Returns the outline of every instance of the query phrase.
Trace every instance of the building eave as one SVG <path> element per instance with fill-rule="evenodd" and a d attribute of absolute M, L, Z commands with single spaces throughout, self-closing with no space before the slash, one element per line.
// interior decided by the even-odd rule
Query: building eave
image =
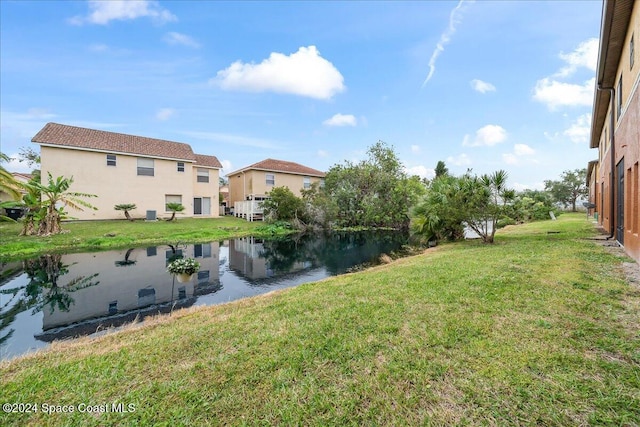
<path fill-rule="evenodd" d="M 594 96 L 590 140 L 590 148 L 598 148 L 600 140 L 600 136 L 604 127 L 611 98 L 610 92 L 596 89 L 613 88 L 617 73 L 618 66 L 621 56 L 633 8 L 634 0 L 604 0 L 602 17 L 596 76 L 596 88 Z"/>
<path fill-rule="evenodd" d="M 195 159 L 187 159 L 157 156 L 142 154 L 137 154 L 128 152 L 124 152 L 113 150 L 107 150 L 79 147 L 70 146 L 55 144 L 46 143 L 34 141 L 36 143 L 42 146 L 47 147 L 72 150 L 77 151 L 92 152 L 109 154 L 122 155 L 132 157 L 137 157 L 155 159 L 163 160 L 178 161 L 188 163 L 195 163 Z"/>

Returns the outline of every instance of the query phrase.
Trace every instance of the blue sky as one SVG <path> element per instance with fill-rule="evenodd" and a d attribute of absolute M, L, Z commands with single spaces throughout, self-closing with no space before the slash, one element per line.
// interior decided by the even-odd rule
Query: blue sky
<path fill-rule="evenodd" d="M 584 167 L 598 152 L 587 148 L 602 4 L 598 1 L 485 1 L 337 2 L 99 1 L 1 1 L 0 6 L 0 150 L 13 157 L 47 123 L 53 122 L 190 143 L 196 153 L 214 155 L 222 161 L 227 173 L 266 158 L 294 161 L 323 171 L 340 162 L 364 160 L 366 149 L 380 139 L 394 147 L 408 172 L 430 177 L 438 160 L 444 160 L 452 173 L 461 174 L 469 168 L 478 173 L 507 170 L 511 188 L 541 188 L 545 179 L 557 179 L 564 170 Z M 26 165 L 15 162 L 4 166 L 13 171 L 27 171 Z"/>

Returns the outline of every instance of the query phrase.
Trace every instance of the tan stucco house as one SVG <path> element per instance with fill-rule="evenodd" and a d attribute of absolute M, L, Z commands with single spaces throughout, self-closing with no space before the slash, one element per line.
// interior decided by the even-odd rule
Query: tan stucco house
<path fill-rule="evenodd" d="M 301 196 L 301 190 L 310 188 L 313 183 L 320 182 L 324 179 L 325 173 L 315 169 L 293 162 L 271 159 L 266 159 L 238 170 L 227 175 L 229 183 L 229 196 L 231 207 L 236 202 L 250 200 L 261 200 L 266 197 L 271 190 L 276 187 L 287 187 L 297 196 Z"/>
<path fill-rule="evenodd" d="M 598 64 L 596 72 L 597 85 L 594 100 L 590 139 L 590 147 L 598 150 L 598 161 L 589 165 L 590 202 L 594 204 L 598 222 L 607 232 L 610 238 L 616 240 L 632 258 L 640 262 L 640 74 L 640 56 L 636 45 L 640 42 L 640 2 L 629 0 L 603 1 Z"/>
<path fill-rule="evenodd" d="M 113 209 L 116 204 L 132 203 L 137 205 L 137 209 L 131 212 L 132 217 L 143 218 L 148 216 L 167 217 L 171 214 L 166 208 L 166 203 L 177 202 L 185 206 L 184 217 L 219 217 L 218 201 L 219 185 L 219 172 L 222 166 L 215 156 L 195 154 L 189 144 L 158 139 L 84 128 L 48 122 L 31 140 L 40 145 L 42 180 L 46 179 L 48 172 L 54 177 L 61 176 L 74 178 L 70 191 L 93 194 L 99 196 L 88 200 L 98 210 L 70 211 L 70 215 L 81 220 L 112 219 L 124 218 L 122 213 Z"/>

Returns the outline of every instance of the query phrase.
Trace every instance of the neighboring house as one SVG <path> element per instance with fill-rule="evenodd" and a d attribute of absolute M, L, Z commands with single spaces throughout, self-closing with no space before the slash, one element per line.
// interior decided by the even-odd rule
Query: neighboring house
<path fill-rule="evenodd" d="M 605 230 L 622 245 L 630 256 L 640 262 L 640 121 L 640 55 L 636 46 L 640 41 L 640 3 L 632 0 L 603 1 L 603 9 L 598 64 L 596 75 L 597 83 L 592 116 L 590 147 L 598 149 L 598 165 L 591 167 L 590 188 L 591 202 L 595 203 L 598 221 Z"/>
<path fill-rule="evenodd" d="M 16 172 L 12 172 L 11 174 L 18 183 L 25 184 L 29 182 L 31 180 L 32 176 L 31 174 L 20 173 Z M 0 202 L 12 201 L 8 194 L 2 191 L 0 191 Z M 23 190 L 22 190 L 21 191 L 23 194 L 27 192 Z"/>
<path fill-rule="evenodd" d="M 227 175 L 229 182 L 229 200 L 232 207 L 235 202 L 250 200 L 263 200 L 274 187 L 287 187 L 297 196 L 301 196 L 301 190 L 310 188 L 313 183 L 322 182 L 325 177 L 325 173 L 297 163 L 281 160 L 267 159 L 238 170 Z"/>
<path fill-rule="evenodd" d="M 176 202 L 185 205 L 184 217 L 218 217 L 219 170 L 223 167 L 215 156 L 195 154 L 188 144 L 157 139 L 52 123 L 48 123 L 31 141 L 40 145 L 42 181 L 46 183 L 48 172 L 55 178 L 59 176 L 74 178 L 70 191 L 93 194 L 99 197 L 85 199 L 99 210 L 69 211 L 70 216 L 84 220 L 124 218 L 122 213 L 113 209 L 116 204 L 133 203 L 137 205 L 137 209 L 131 212 L 133 217 L 143 218 L 154 213 L 159 217 L 167 217 L 171 214 L 166 207 L 167 203 Z"/>

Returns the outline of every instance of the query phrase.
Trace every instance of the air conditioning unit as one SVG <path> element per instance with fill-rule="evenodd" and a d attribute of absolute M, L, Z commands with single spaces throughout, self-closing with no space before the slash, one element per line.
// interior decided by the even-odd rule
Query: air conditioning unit
<path fill-rule="evenodd" d="M 155 221 L 157 220 L 156 211 L 154 210 L 147 210 L 146 213 L 146 221 Z"/>

